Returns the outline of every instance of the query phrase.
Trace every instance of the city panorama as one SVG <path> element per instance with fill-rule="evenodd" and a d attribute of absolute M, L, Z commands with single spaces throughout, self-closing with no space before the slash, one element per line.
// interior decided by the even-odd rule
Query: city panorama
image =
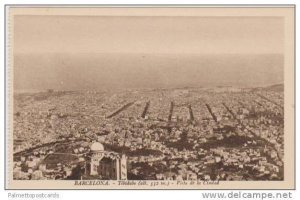
<path fill-rule="evenodd" d="M 283 106 L 283 85 L 278 84 L 266 87 L 248 88 L 227 87 L 154 89 L 137 89 L 114 91 L 55 91 L 51 89 L 45 91 L 30 93 L 14 93 L 14 179 L 23 180 L 58 179 L 75 180 L 90 179 L 113 180 L 217 180 L 223 181 L 242 180 L 283 180 L 284 123 Z"/>

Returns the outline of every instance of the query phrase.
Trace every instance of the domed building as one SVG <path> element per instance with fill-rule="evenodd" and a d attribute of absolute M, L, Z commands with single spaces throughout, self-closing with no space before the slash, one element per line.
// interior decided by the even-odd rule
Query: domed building
<path fill-rule="evenodd" d="M 93 152 L 97 152 L 104 151 L 104 147 L 101 143 L 97 142 L 95 142 L 91 145 L 90 150 Z"/>
<path fill-rule="evenodd" d="M 118 153 L 114 152 L 106 151 L 105 152 L 104 147 L 101 143 L 97 142 L 94 142 L 91 146 L 90 148 L 91 152 L 91 157 L 89 169 L 89 175 L 94 176 L 99 176 L 100 179 L 109 180 L 127 180 L 127 157 L 123 154 L 121 157 Z"/>

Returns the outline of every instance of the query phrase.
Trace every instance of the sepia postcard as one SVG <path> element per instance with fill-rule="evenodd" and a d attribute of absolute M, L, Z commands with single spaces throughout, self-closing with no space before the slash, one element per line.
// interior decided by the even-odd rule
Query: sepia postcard
<path fill-rule="evenodd" d="M 295 184 L 294 65 L 294 21 L 295 9 L 293 5 L 277 6 L 95 6 L 60 6 L 56 5 L 36 6 L 8 6 L 6 8 L 6 160 L 6 189 L 13 189 L 295 189 Z"/>

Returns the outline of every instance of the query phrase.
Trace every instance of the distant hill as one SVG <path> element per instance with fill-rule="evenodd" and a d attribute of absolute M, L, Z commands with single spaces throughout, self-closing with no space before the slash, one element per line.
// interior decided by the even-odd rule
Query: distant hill
<path fill-rule="evenodd" d="M 264 87 L 258 87 L 253 89 L 253 91 L 263 91 L 261 90 L 268 91 L 283 92 L 284 90 L 284 84 L 276 84 L 272 85 Z"/>
<path fill-rule="evenodd" d="M 272 85 L 270 86 L 265 88 L 266 90 L 277 91 L 284 91 L 284 84 L 274 84 L 276 85 Z"/>

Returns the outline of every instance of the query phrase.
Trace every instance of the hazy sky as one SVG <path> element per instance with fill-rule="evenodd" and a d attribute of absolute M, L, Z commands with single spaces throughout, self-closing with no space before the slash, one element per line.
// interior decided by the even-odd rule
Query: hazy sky
<path fill-rule="evenodd" d="M 190 53 L 211 54 L 234 53 L 250 54 L 273 53 L 283 53 L 283 33 L 284 23 L 283 18 L 277 17 L 141 17 L 114 17 L 108 16 L 104 17 L 90 16 L 16 16 L 15 21 L 15 53 L 46 53 L 50 52 L 59 53 L 156 53 Z"/>
<path fill-rule="evenodd" d="M 283 83 L 283 71 L 284 19 L 279 17 L 141 17 L 135 17 L 61 16 L 15 16 L 14 27 L 14 88 L 22 90 L 42 90 L 48 88 L 70 90 L 95 88 L 160 87 L 202 86 L 220 85 L 253 86 Z"/>

